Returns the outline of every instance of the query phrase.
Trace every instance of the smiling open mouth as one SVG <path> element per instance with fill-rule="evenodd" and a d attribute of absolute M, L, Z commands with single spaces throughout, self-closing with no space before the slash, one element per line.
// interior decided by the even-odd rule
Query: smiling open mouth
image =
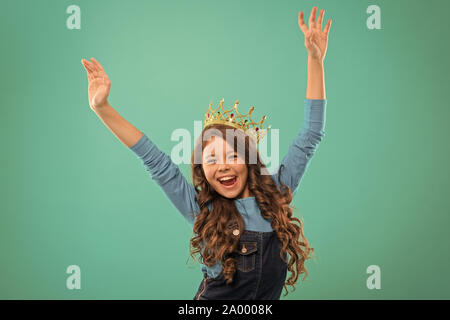
<path fill-rule="evenodd" d="M 219 182 L 223 185 L 227 187 L 231 187 L 235 185 L 237 180 L 237 177 L 235 176 L 233 177 L 229 177 L 222 179 L 219 180 Z"/>

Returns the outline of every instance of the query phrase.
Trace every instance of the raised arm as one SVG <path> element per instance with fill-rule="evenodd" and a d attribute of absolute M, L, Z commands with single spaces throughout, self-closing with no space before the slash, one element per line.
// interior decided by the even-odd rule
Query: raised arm
<path fill-rule="evenodd" d="M 87 72 L 88 80 L 89 84 L 88 88 L 89 104 L 91 108 L 97 115 L 111 132 L 124 144 L 128 147 L 135 144 L 140 138 L 142 134 L 141 132 L 127 121 L 109 104 L 107 99 L 110 91 L 111 83 L 104 69 L 96 59 L 91 58 L 91 62 L 83 59 L 81 61 Z"/>
<path fill-rule="evenodd" d="M 304 99 L 304 121 L 300 131 L 289 147 L 288 152 L 283 158 L 280 166 L 283 165 L 280 178 L 281 182 L 291 188 L 294 195 L 297 191 L 301 180 L 307 168 L 309 163 L 315 152 L 319 143 L 325 135 L 324 131 L 326 115 L 326 100 L 322 99 Z M 271 175 L 279 187 L 278 178 L 278 170 Z"/>
<path fill-rule="evenodd" d="M 141 138 L 135 145 L 130 148 L 142 161 L 147 170 L 150 174 L 153 180 L 155 180 L 163 190 L 173 204 L 191 225 L 194 223 L 195 215 L 199 213 L 200 209 L 195 199 L 197 193 L 193 185 L 188 182 L 180 171 L 178 166 L 174 163 L 169 156 L 157 148 L 157 147 L 147 136 L 144 132 Z"/>
<path fill-rule="evenodd" d="M 319 143 L 325 135 L 324 131 L 326 115 L 326 99 L 323 61 L 326 54 L 329 30 L 331 25 L 331 20 L 330 18 L 322 32 L 322 21 L 324 13 L 323 8 L 320 12 L 317 22 L 315 22 L 317 7 L 313 7 L 310 15 L 308 28 L 304 22 L 302 10 L 299 12 L 298 21 L 299 26 L 305 37 L 305 45 L 308 55 L 307 87 L 304 111 L 304 123 L 299 133 L 290 146 L 288 152 L 282 161 L 283 168 L 281 174 L 280 179 L 282 183 L 290 187 L 294 195 L 307 168 L 309 162 L 316 150 Z M 278 170 L 272 176 L 278 185 Z"/>
<path fill-rule="evenodd" d="M 313 7 L 309 19 L 309 30 L 303 19 L 303 12 L 299 11 L 298 22 L 299 26 L 304 35 L 305 39 L 304 43 L 308 54 L 308 72 L 306 98 L 309 99 L 326 99 L 325 90 L 324 73 L 323 62 L 327 51 L 328 37 L 331 24 L 331 19 L 329 19 L 323 31 L 322 30 L 322 23 L 324 12 L 323 8 L 320 12 L 317 22 L 315 22 L 317 7 Z"/>
<path fill-rule="evenodd" d="M 88 90 L 89 94 L 89 104 L 92 110 L 95 112 L 105 125 L 121 142 L 137 154 L 141 159 L 154 180 L 161 186 L 163 190 L 175 206 L 183 215 L 188 222 L 193 225 L 195 213 L 201 212 L 195 200 L 196 191 L 194 187 L 188 183 L 178 168 L 167 155 L 160 151 L 149 139 L 144 132 L 140 131 L 127 121 L 108 103 L 107 98 L 109 94 L 111 83 L 102 66 L 92 57 L 90 62 L 82 58 L 82 62 L 87 72 L 89 84 Z"/>

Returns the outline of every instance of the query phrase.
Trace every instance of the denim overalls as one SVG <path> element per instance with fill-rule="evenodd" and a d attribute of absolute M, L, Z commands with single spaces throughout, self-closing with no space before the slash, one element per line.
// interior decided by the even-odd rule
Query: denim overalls
<path fill-rule="evenodd" d="M 281 244 L 275 232 L 261 232 L 244 230 L 239 242 L 238 250 L 233 253 L 233 257 L 237 259 L 236 271 L 232 283 L 227 284 L 222 272 L 215 278 L 209 278 L 204 270 L 204 277 L 193 300 L 226 300 L 230 299 L 237 300 L 279 300 L 285 282 L 287 271 L 287 262 L 283 261 L 280 256 Z M 288 255 L 284 252 L 284 259 Z"/>

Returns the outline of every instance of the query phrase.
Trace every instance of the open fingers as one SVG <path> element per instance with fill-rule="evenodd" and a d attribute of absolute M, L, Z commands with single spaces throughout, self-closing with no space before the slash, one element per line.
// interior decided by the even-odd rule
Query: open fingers
<path fill-rule="evenodd" d="M 100 71 L 104 71 L 104 69 L 101 65 L 96 59 L 92 57 L 91 60 L 96 66 Z"/>
<path fill-rule="evenodd" d="M 300 28 L 306 37 L 306 33 L 308 32 L 308 29 L 304 21 L 303 13 L 301 10 L 299 13 L 298 19 L 298 23 Z"/>
<path fill-rule="evenodd" d="M 324 14 L 325 9 L 324 11 L 324 9 L 321 9 L 319 15 L 316 26 L 318 27 L 321 32 L 322 30 L 322 22 Z"/>
<path fill-rule="evenodd" d="M 94 72 L 95 70 L 96 72 L 96 67 L 93 63 L 88 61 L 84 59 L 82 59 L 82 62 L 85 67 L 87 71 L 93 74 Z"/>
<path fill-rule="evenodd" d="M 309 20 L 309 27 L 310 29 L 314 28 L 315 24 L 315 19 L 317 8 L 315 5 L 312 9 Z"/>
<path fill-rule="evenodd" d="M 94 79 L 95 78 L 95 74 L 93 68 L 92 70 L 92 66 L 89 65 L 86 61 L 87 60 L 82 59 L 82 63 L 87 72 L 88 80 L 90 81 Z"/>
<path fill-rule="evenodd" d="M 329 31 L 331 24 L 331 19 L 329 19 L 324 29 L 324 33 L 328 36 Z"/>

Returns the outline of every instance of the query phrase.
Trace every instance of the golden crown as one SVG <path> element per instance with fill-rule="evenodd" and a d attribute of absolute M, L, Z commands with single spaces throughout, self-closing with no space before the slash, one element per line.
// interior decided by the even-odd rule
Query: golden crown
<path fill-rule="evenodd" d="M 252 121 L 251 115 L 254 109 L 254 105 L 250 108 L 248 113 L 243 115 L 238 112 L 237 109 L 239 102 L 240 101 L 236 100 L 233 108 L 226 110 L 223 107 L 224 99 L 223 97 L 219 104 L 219 107 L 214 110 L 212 108 L 212 100 L 209 106 L 209 110 L 205 114 L 204 128 L 213 124 L 223 124 L 228 125 L 243 131 L 255 140 L 257 144 L 267 133 L 271 126 L 264 130 L 262 126 L 266 118 L 264 115 L 260 122 L 256 122 Z M 248 117 L 248 119 L 244 118 Z"/>

